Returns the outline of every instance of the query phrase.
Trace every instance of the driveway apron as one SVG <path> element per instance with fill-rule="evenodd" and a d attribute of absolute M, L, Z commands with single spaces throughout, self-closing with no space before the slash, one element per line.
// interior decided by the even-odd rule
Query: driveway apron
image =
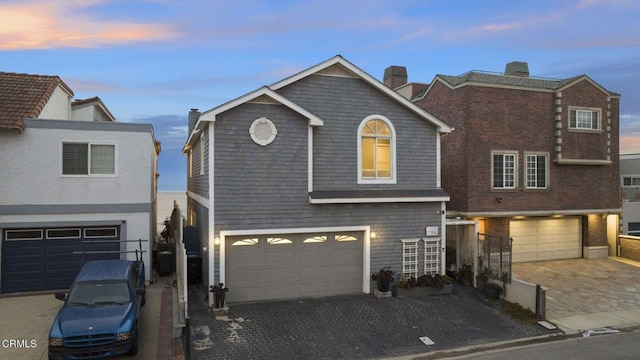
<path fill-rule="evenodd" d="M 517 279 L 540 285 L 547 288 L 546 314 L 549 321 L 561 324 L 566 323 L 573 323 L 580 318 L 585 319 L 599 319 L 599 322 L 592 323 L 592 326 L 599 325 L 600 327 L 616 325 L 611 317 L 617 314 L 627 318 L 632 326 L 635 321 L 633 317 L 640 316 L 640 269 L 629 260 L 625 263 L 623 259 L 603 258 L 599 259 L 576 259 L 547 261 L 523 263 L 514 263 L 512 269 Z M 588 322 L 577 322 L 575 330 L 588 330 L 583 326 L 588 326 Z"/>
<path fill-rule="evenodd" d="M 480 297 L 475 289 L 455 284 L 453 294 L 420 298 L 406 297 L 377 299 L 373 294 L 364 294 L 231 305 L 227 314 L 212 317 L 199 286 L 189 289 L 191 326 L 191 355 L 194 360 L 203 359 L 374 359 L 403 356 L 473 345 L 545 335 L 553 333 L 532 322 L 523 322 L 502 313 L 497 302 L 490 302 Z M 421 341 L 420 337 L 427 337 L 435 343 L 429 347 Z"/>

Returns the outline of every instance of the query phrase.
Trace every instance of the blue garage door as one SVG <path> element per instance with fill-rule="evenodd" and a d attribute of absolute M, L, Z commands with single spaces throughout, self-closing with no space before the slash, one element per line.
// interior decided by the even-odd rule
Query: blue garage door
<path fill-rule="evenodd" d="M 120 259 L 120 242 L 120 226 L 103 226 L 99 227 L 32 228 L 26 229 L 7 229 L 3 230 L 1 277 L 1 293 L 29 292 L 34 291 L 68 289 L 85 261 L 97 259 Z M 73 254 L 83 252 L 107 251 L 115 253 L 91 254 Z"/>

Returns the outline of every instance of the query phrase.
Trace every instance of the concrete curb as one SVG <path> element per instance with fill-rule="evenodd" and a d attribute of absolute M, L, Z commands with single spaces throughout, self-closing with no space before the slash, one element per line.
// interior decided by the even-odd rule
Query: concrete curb
<path fill-rule="evenodd" d="M 560 333 L 553 333 L 555 334 L 544 335 L 497 342 L 477 345 L 473 345 L 419 354 L 390 358 L 385 359 L 388 360 L 420 360 L 443 359 L 463 358 L 471 354 L 477 355 L 480 352 L 485 352 L 495 350 L 527 346 L 549 342 L 566 340 L 567 339 L 576 336 L 570 336 Z"/>
<path fill-rule="evenodd" d="M 501 350 L 523 348 L 538 346 L 546 343 L 579 339 L 583 337 L 582 332 L 569 334 L 557 333 L 546 335 L 490 343 L 478 345 L 474 345 L 432 352 L 385 359 L 386 360 L 420 360 L 443 359 L 462 359 L 475 357 L 483 353 L 488 353 L 497 352 Z M 615 329 L 623 333 L 640 332 L 640 326 L 629 326 Z M 612 334 L 605 335 L 595 335 L 598 336 L 607 336 Z"/>

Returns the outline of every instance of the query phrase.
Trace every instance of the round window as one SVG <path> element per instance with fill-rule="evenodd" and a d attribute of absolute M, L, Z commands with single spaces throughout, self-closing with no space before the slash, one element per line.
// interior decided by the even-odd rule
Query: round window
<path fill-rule="evenodd" d="M 277 134 L 277 130 L 274 124 L 266 118 L 262 117 L 253 122 L 249 130 L 250 135 L 253 141 L 261 146 L 265 146 L 273 142 Z"/>

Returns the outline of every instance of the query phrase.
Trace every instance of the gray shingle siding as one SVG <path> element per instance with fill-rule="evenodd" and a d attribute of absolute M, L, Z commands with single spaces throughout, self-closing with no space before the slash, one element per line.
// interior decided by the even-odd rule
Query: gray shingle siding
<path fill-rule="evenodd" d="M 209 154 L 208 149 L 209 144 L 208 127 L 205 127 L 202 132 L 203 136 L 199 136 L 192 149 L 193 167 L 189 177 L 187 186 L 188 190 L 207 199 L 208 197 L 208 176 L 209 172 L 208 163 Z M 200 175 L 200 161 L 204 162 L 204 173 Z M 201 150 L 201 140 L 204 144 L 204 154 Z M 191 164 L 187 165 L 191 167 Z"/>
<path fill-rule="evenodd" d="M 215 236 L 225 230 L 371 226 L 371 231 L 376 233 L 376 238 L 371 240 L 371 270 L 390 265 L 396 272 L 401 272 L 402 258 L 401 239 L 425 237 L 425 226 L 441 226 L 441 203 L 313 204 L 308 203 L 308 119 L 282 105 L 246 103 L 217 115 L 215 125 L 214 159 L 215 167 Z M 314 128 L 314 190 L 362 190 L 381 187 L 386 189 L 417 190 L 436 188 L 436 128 L 359 79 L 318 76 L 311 76 L 280 90 L 283 95 L 325 120 L 324 127 Z M 357 129 L 362 119 L 373 114 L 384 115 L 392 121 L 397 133 L 398 184 L 381 186 L 357 185 Z M 248 133 L 253 121 L 263 116 L 272 121 L 279 132 L 274 142 L 264 147 L 253 142 Z"/>
<path fill-rule="evenodd" d="M 423 119 L 360 79 L 313 75 L 303 79 L 277 91 L 324 120 L 324 126 L 314 129 L 314 190 L 347 190 L 381 188 L 404 189 L 420 189 L 435 188 L 437 157 L 435 144 L 438 136 L 436 128 Z M 375 114 L 384 116 L 391 121 L 396 131 L 397 183 L 388 185 L 371 185 L 357 184 L 358 171 L 357 164 L 357 153 L 358 127 L 365 118 Z"/>
<path fill-rule="evenodd" d="M 205 207 L 191 198 L 187 198 L 188 204 L 187 202 L 187 207 L 195 213 L 195 226 L 198 232 L 201 253 L 202 257 L 203 281 L 204 285 L 208 283 L 208 254 L 209 249 L 208 246 L 208 240 L 209 238 L 207 233 L 209 224 L 208 219 L 208 208 Z M 216 252 L 216 263 L 218 254 Z M 205 252 L 204 248 L 208 248 Z"/>
<path fill-rule="evenodd" d="M 248 224 L 266 222 L 273 223 L 278 217 L 286 219 L 295 214 L 298 208 L 308 205 L 307 170 L 307 137 L 308 121 L 293 111 L 281 105 L 255 104 L 248 103 L 241 105 L 218 116 L 215 127 L 215 161 L 216 167 L 214 184 L 216 223 L 217 231 L 230 229 L 229 225 L 236 229 L 250 229 L 255 227 Z M 248 132 L 253 121 L 264 116 L 273 122 L 278 132 L 276 139 L 270 144 L 263 147 L 253 142 Z M 238 220 L 240 224 L 228 223 L 227 217 Z"/>

